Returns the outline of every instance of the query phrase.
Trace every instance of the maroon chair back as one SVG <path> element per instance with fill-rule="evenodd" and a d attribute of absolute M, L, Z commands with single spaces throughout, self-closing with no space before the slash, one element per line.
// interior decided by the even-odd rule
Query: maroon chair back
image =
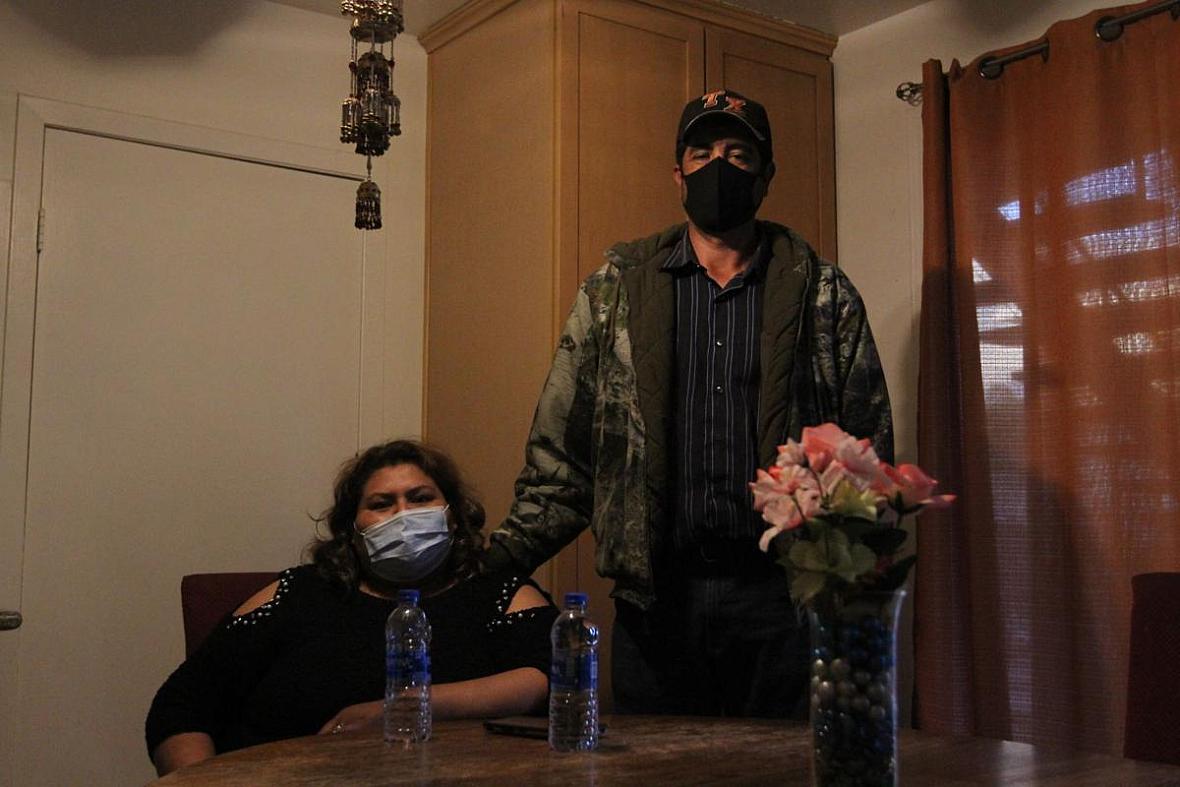
<path fill-rule="evenodd" d="M 1180 764 L 1180 573 L 1149 573 L 1132 577 L 1132 608 L 1124 757 Z"/>
<path fill-rule="evenodd" d="M 186 656 L 194 652 L 224 616 L 235 609 L 256 592 L 277 578 L 278 572 L 197 573 L 184 576 L 181 583 L 181 601 L 185 634 Z"/>

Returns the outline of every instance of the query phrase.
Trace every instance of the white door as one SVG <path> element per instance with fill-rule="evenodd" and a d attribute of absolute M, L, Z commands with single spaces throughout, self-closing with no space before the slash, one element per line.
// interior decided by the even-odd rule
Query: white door
<path fill-rule="evenodd" d="M 3 501 L 3 514 L 20 516 L 24 548 L 19 562 L 21 629 L 5 633 L 2 656 L 16 659 L 0 676 L 9 721 L 0 784 L 141 784 L 153 775 L 143 743 L 143 720 L 156 688 L 184 656 L 178 585 L 183 574 L 206 571 L 279 569 L 296 563 L 314 528 L 309 516 L 328 504 L 333 470 L 369 436 L 364 434 L 365 326 L 364 236 L 351 227 L 354 180 L 292 167 L 45 127 L 40 199 L 44 230 L 33 283 L 23 282 L 15 250 L 8 302 L 0 490 L 22 497 Z"/>

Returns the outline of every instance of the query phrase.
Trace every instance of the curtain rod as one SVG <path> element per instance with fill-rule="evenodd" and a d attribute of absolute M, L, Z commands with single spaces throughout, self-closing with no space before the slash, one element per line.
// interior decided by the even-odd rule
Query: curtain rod
<path fill-rule="evenodd" d="M 1169 11 L 1174 21 L 1180 18 L 1180 0 L 1166 0 L 1121 16 L 1104 16 L 1097 21 L 1094 28 L 1096 37 L 1106 42 L 1117 40 L 1122 34 L 1126 25 L 1136 22 L 1164 11 Z M 1049 49 L 1049 41 L 1044 40 L 1003 56 L 986 56 L 979 61 L 979 74 L 986 79 L 995 79 L 1001 76 L 1007 64 L 1038 54 L 1047 60 Z M 919 105 L 922 100 L 922 83 L 904 82 L 898 85 L 895 94 L 898 98 L 913 106 Z"/>

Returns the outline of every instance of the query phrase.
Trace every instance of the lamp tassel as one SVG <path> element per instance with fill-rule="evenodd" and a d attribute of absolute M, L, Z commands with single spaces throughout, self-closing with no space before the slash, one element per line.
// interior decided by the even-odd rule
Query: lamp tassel
<path fill-rule="evenodd" d="M 367 179 L 359 185 L 357 192 L 355 228 L 365 230 L 372 230 L 381 229 L 382 225 L 380 198 L 380 188 L 371 180 Z"/>

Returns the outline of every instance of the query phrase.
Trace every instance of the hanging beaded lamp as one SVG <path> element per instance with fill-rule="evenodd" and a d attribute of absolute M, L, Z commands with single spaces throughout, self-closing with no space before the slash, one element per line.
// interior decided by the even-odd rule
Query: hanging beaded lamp
<path fill-rule="evenodd" d="M 381 229 L 380 190 L 371 178 L 373 156 L 380 156 L 388 150 L 391 136 L 400 135 L 400 100 L 392 91 L 393 68 L 392 41 L 403 29 L 403 0 L 341 0 L 341 14 L 354 17 L 351 28 L 352 48 L 350 95 L 342 105 L 341 142 L 355 145 L 355 152 L 366 157 L 366 179 L 358 186 L 355 225 L 358 229 Z M 389 43 L 389 54 L 384 50 Z"/>

